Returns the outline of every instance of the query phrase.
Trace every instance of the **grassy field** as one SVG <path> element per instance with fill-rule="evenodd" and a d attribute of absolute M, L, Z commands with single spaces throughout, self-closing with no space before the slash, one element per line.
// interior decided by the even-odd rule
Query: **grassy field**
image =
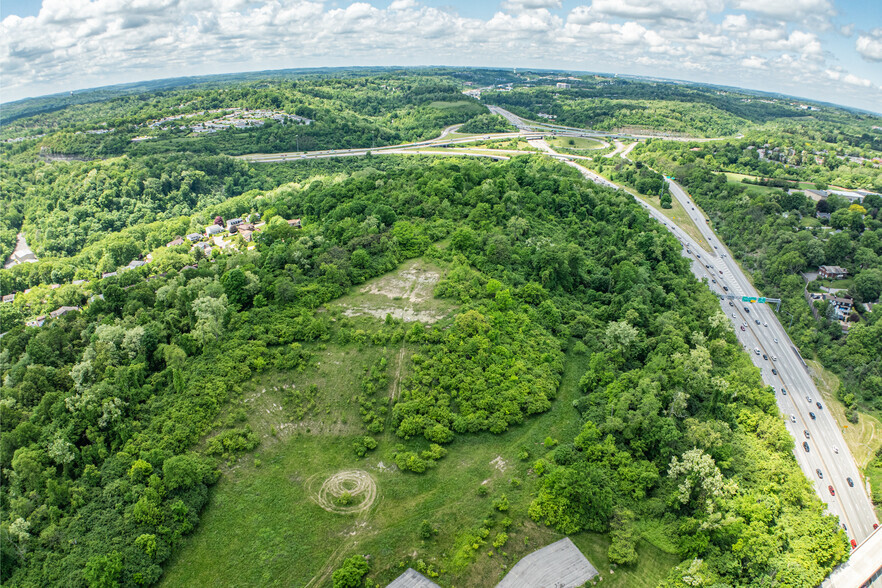
<path fill-rule="evenodd" d="M 659 197 L 642 195 L 628 188 L 628 192 L 644 201 L 663 213 L 673 221 L 705 250 L 709 252 L 711 248 L 683 207 L 676 199 L 672 199 L 672 209 L 666 209 L 661 208 Z"/>
<path fill-rule="evenodd" d="M 263 440 L 256 451 L 225 467 L 198 528 L 171 562 L 161 582 L 162 586 L 330 586 L 332 571 L 352 554 L 371 554 L 371 578 L 384 586 L 409 567 L 417 568 L 443 586 L 493 586 L 519 558 L 562 537 L 558 532 L 530 521 L 527 512 L 538 482 L 529 468 L 535 460 L 550 453 L 542 440 L 572 438 L 581 424 L 572 405 L 588 360 L 584 355 L 568 354 L 559 394 L 551 409 L 498 436 L 488 433 L 460 437 L 446 447 L 450 453 L 422 476 L 395 469 L 392 454 L 402 442 L 410 449 L 426 448 L 423 440 L 401 441 L 391 429 L 388 415 L 385 432 L 374 436 L 379 442 L 377 449 L 358 459 L 351 444 L 364 433 L 357 400 L 364 370 L 383 356 L 387 361 L 388 388 L 375 394 L 388 407 L 409 372 L 415 346 L 398 344 L 385 346 L 319 343 L 305 345 L 315 356 L 305 371 L 266 374 L 255 380 L 231 413 L 247 408 L 247 421 Z M 606 553 L 610 542 L 606 536 L 584 533 L 571 536 L 604 577 L 599 586 L 655 586 L 679 559 L 642 540 L 638 565 L 611 573 Z M 416 304 L 420 290 L 408 287 L 401 270 L 367 284 L 328 310 L 339 321 L 346 309 L 399 287 L 402 295 L 389 298 L 403 308 Z M 349 513 L 338 513 L 322 487 L 340 475 L 362 480 Z M 501 549 L 492 547 L 493 538 L 507 526 L 509 539 Z M 424 520 L 438 531 L 431 539 L 422 539 L 418 530 Z M 490 530 L 485 544 L 475 551 L 476 533 L 481 527 Z M 511 507 L 505 513 L 495 510 L 492 503 L 505 495 Z M 413 274 L 415 269 L 432 270 L 431 265 L 417 262 L 402 269 Z M 366 326 L 377 318 L 357 316 L 347 319 Z"/>

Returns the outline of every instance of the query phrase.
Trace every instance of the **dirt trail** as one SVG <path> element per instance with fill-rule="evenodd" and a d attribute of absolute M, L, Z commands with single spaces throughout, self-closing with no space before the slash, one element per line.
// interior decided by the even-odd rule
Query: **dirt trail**
<path fill-rule="evenodd" d="M 403 346 L 398 353 L 396 374 L 391 386 L 390 395 L 390 400 L 394 403 L 400 396 L 400 386 L 402 366 L 403 366 L 405 353 L 405 349 Z"/>

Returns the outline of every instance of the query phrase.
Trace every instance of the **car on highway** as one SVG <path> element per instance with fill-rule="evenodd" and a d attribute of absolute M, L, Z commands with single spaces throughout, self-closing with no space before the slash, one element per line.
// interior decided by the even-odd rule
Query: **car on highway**
<path fill-rule="evenodd" d="M 745 320 L 743 323 L 744 328 L 745 327 L 749 326 L 748 325 L 748 324 Z"/>
<path fill-rule="evenodd" d="M 810 396 L 806 395 L 806 397 L 805 397 L 808 403 L 810 403 L 812 402 L 812 398 Z"/>
<path fill-rule="evenodd" d="M 823 408 L 820 402 L 817 402 L 815 403 L 819 410 L 822 410 Z"/>
<path fill-rule="evenodd" d="M 777 357 L 776 356 L 772 356 L 772 361 L 776 361 L 775 362 L 777 361 Z"/>
<path fill-rule="evenodd" d="M 783 395 L 786 395 L 787 394 L 786 389 L 782 387 L 782 389 L 781 390 Z"/>
<path fill-rule="evenodd" d="M 763 325 L 764 327 L 768 327 L 768 323 L 764 322 Z"/>
<path fill-rule="evenodd" d="M 742 331 L 746 331 L 745 327 L 742 325 L 741 327 L 740 325 L 740 330 Z"/>
<path fill-rule="evenodd" d="M 767 361 L 768 361 L 768 356 L 766 354 L 762 354 L 763 359 Z"/>
<path fill-rule="evenodd" d="M 834 446 L 832 447 L 835 454 L 838 454 L 839 452 L 839 450 L 837 446 Z"/>
<path fill-rule="evenodd" d="M 761 352 L 760 352 L 759 348 L 755 348 L 754 350 L 755 354 L 760 355 Z"/>
<path fill-rule="evenodd" d="M 725 291 L 729 291 L 729 288 L 728 287 L 724 285 L 723 288 Z"/>
<path fill-rule="evenodd" d="M 809 412 L 810 417 L 812 420 L 816 420 L 816 416 L 815 413 L 811 412 Z"/>
<path fill-rule="evenodd" d="M 777 343 L 778 343 L 778 339 L 776 338 L 774 338 L 774 342 Z"/>
<path fill-rule="evenodd" d="M 732 318 L 736 318 L 736 314 L 734 313 L 731 314 Z"/>
<path fill-rule="evenodd" d="M 851 539 L 850 542 L 852 549 L 856 549 L 857 545 L 856 541 L 853 539 Z"/>
<path fill-rule="evenodd" d="M 731 301 L 729 301 L 729 306 L 734 306 L 734 303 Z"/>
<path fill-rule="evenodd" d="M 712 283 L 717 283 L 716 279 L 713 279 L 712 277 Z"/>
<path fill-rule="evenodd" d="M 821 470 L 820 469 L 816 469 L 816 473 L 820 479 L 823 479 L 823 474 Z"/>
<path fill-rule="evenodd" d="M 796 419 L 795 415 L 791 414 L 790 419 L 792 423 L 796 423 Z"/>
<path fill-rule="evenodd" d="M 849 487 L 854 487 L 854 485 L 853 480 L 849 477 L 846 478 Z"/>
<path fill-rule="evenodd" d="M 749 308 L 745 306 L 744 308 L 743 306 L 744 311 L 748 313 L 750 313 L 750 309 Z"/>
<path fill-rule="evenodd" d="M 719 249 L 718 248 L 715 244 L 714 247 L 715 249 Z"/>
<path fill-rule="evenodd" d="M 803 447 L 806 452 L 808 452 L 810 451 L 808 443 L 804 441 L 803 443 Z"/>
<path fill-rule="evenodd" d="M 721 275 L 723 274 L 722 270 L 718 270 L 719 274 Z"/>
<path fill-rule="evenodd" d="M 759 325 L 761 324 L 759 320 L 757 319 L 755 319 L 755 324 Z"/>
<path fill-rule="evenodd" d="M 810 433 L 806 430 L 804 430 L 804 435 L 806 439 L 809 439 L 810 437 Z"/>
<path fill-rule="evenodd" d="M 831 495 L 831 496 L 835 496 L 835 492 L 833 487 L 832 485 L 828 485 L 828 489 Z"/>
<path fill-rule="evenodd" d="M 778 375 L 778 371 L 774 368 L 771 370 L 773 375 Z"/>

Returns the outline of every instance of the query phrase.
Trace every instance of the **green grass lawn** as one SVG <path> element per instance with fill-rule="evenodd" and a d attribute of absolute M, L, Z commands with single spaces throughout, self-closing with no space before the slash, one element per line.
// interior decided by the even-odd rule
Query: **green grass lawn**
<path fill-rule="evenodd" d="M 390 388 L 401 374 L 396 373 L 398 358 L 414 353 L 415 349 L 326 345 L 313 347 L 317 360 L 302 373 L 272 374 L 257 382 L 244 399 L 257 397 L 248 421 L 264 438 L 259 449 L 227 468 L 214 490 L 199 527 L 171 562 L 162 581 L 162 586 L 330 586 L 330 574 L 348 555 L 371 554 L 371 577 L 384 586 L 409 566 L 421 568 L 443 586 L 492 586 L 523 556 L 562 537 L 557 531 L 533 523 L 526 514 L 537 482 L 528 466 L 548 452 L 542 442 L 548 435 L 556 439 L 572 438 L 580 424 L 572 405 L 588 358 L 580 355 L 568 355 L 559 394 L 550 411 L 500 435 L 487 433 L 460 437 L 448 446 L 449 454 L 423 476 L 390 469 L 392 450 L 401 441 L 388 428 L 379 438 L 379 447 L 364 458 L 357 458 L 351 447 L 353 439 L 362 434 L 357 403 L 351 400 L 359 385 L 362 367 L 385 355 L 389 361 Z M 603 586 L 654 586 L 678 560 L 645 542 L 639 544 L 640 562 L 632 569 L 621 569 L 610 575 L 606 552 L 609 540 L 604 536 L 582 533 L 571 537 L 603 575 Z M 355 469 L 367 472 L 376 481 L 377 497 L 369 509 L 359 514 L 338 514 L 322 509 L 314 498 L 323 481 L 336 472 Z M 273 422 L 272 407 L 282 405 L 283 386 L 307 387 L 316 383 L 315 405 L 294 430 Z M 482 526 L 490 527 L 488 541 L 475 553 L 464 546 L 472 544 L 470 532 Z M 497 550 L 491 545 L 506 516 L 512 520 L 507 545 Z M 505 493 L 511 506 L 505 514 L 495 511 L 491 503 Z M 417 532 L 425 519 L 439 532 L 427 541 Z M 530 454 L 527 460 L 518 459 L 524 449 Z M 411 441 L 406 444 L 419 447 L 426 443 Z M 488 488 L 485 496 L 478 495 L 481 487 Z"/>

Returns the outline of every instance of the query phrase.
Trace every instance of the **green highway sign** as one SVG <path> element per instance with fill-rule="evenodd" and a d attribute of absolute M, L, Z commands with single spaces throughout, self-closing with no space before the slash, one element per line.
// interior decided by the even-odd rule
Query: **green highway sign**
<path fill-rule="evenodd" d="M 764 297 L 760 297 L 742 296 L 741 298 L 742 302 L 748 302 L 753 303 L 757 302 L 762 303 L 766 303 L 768 298 Z"/>

